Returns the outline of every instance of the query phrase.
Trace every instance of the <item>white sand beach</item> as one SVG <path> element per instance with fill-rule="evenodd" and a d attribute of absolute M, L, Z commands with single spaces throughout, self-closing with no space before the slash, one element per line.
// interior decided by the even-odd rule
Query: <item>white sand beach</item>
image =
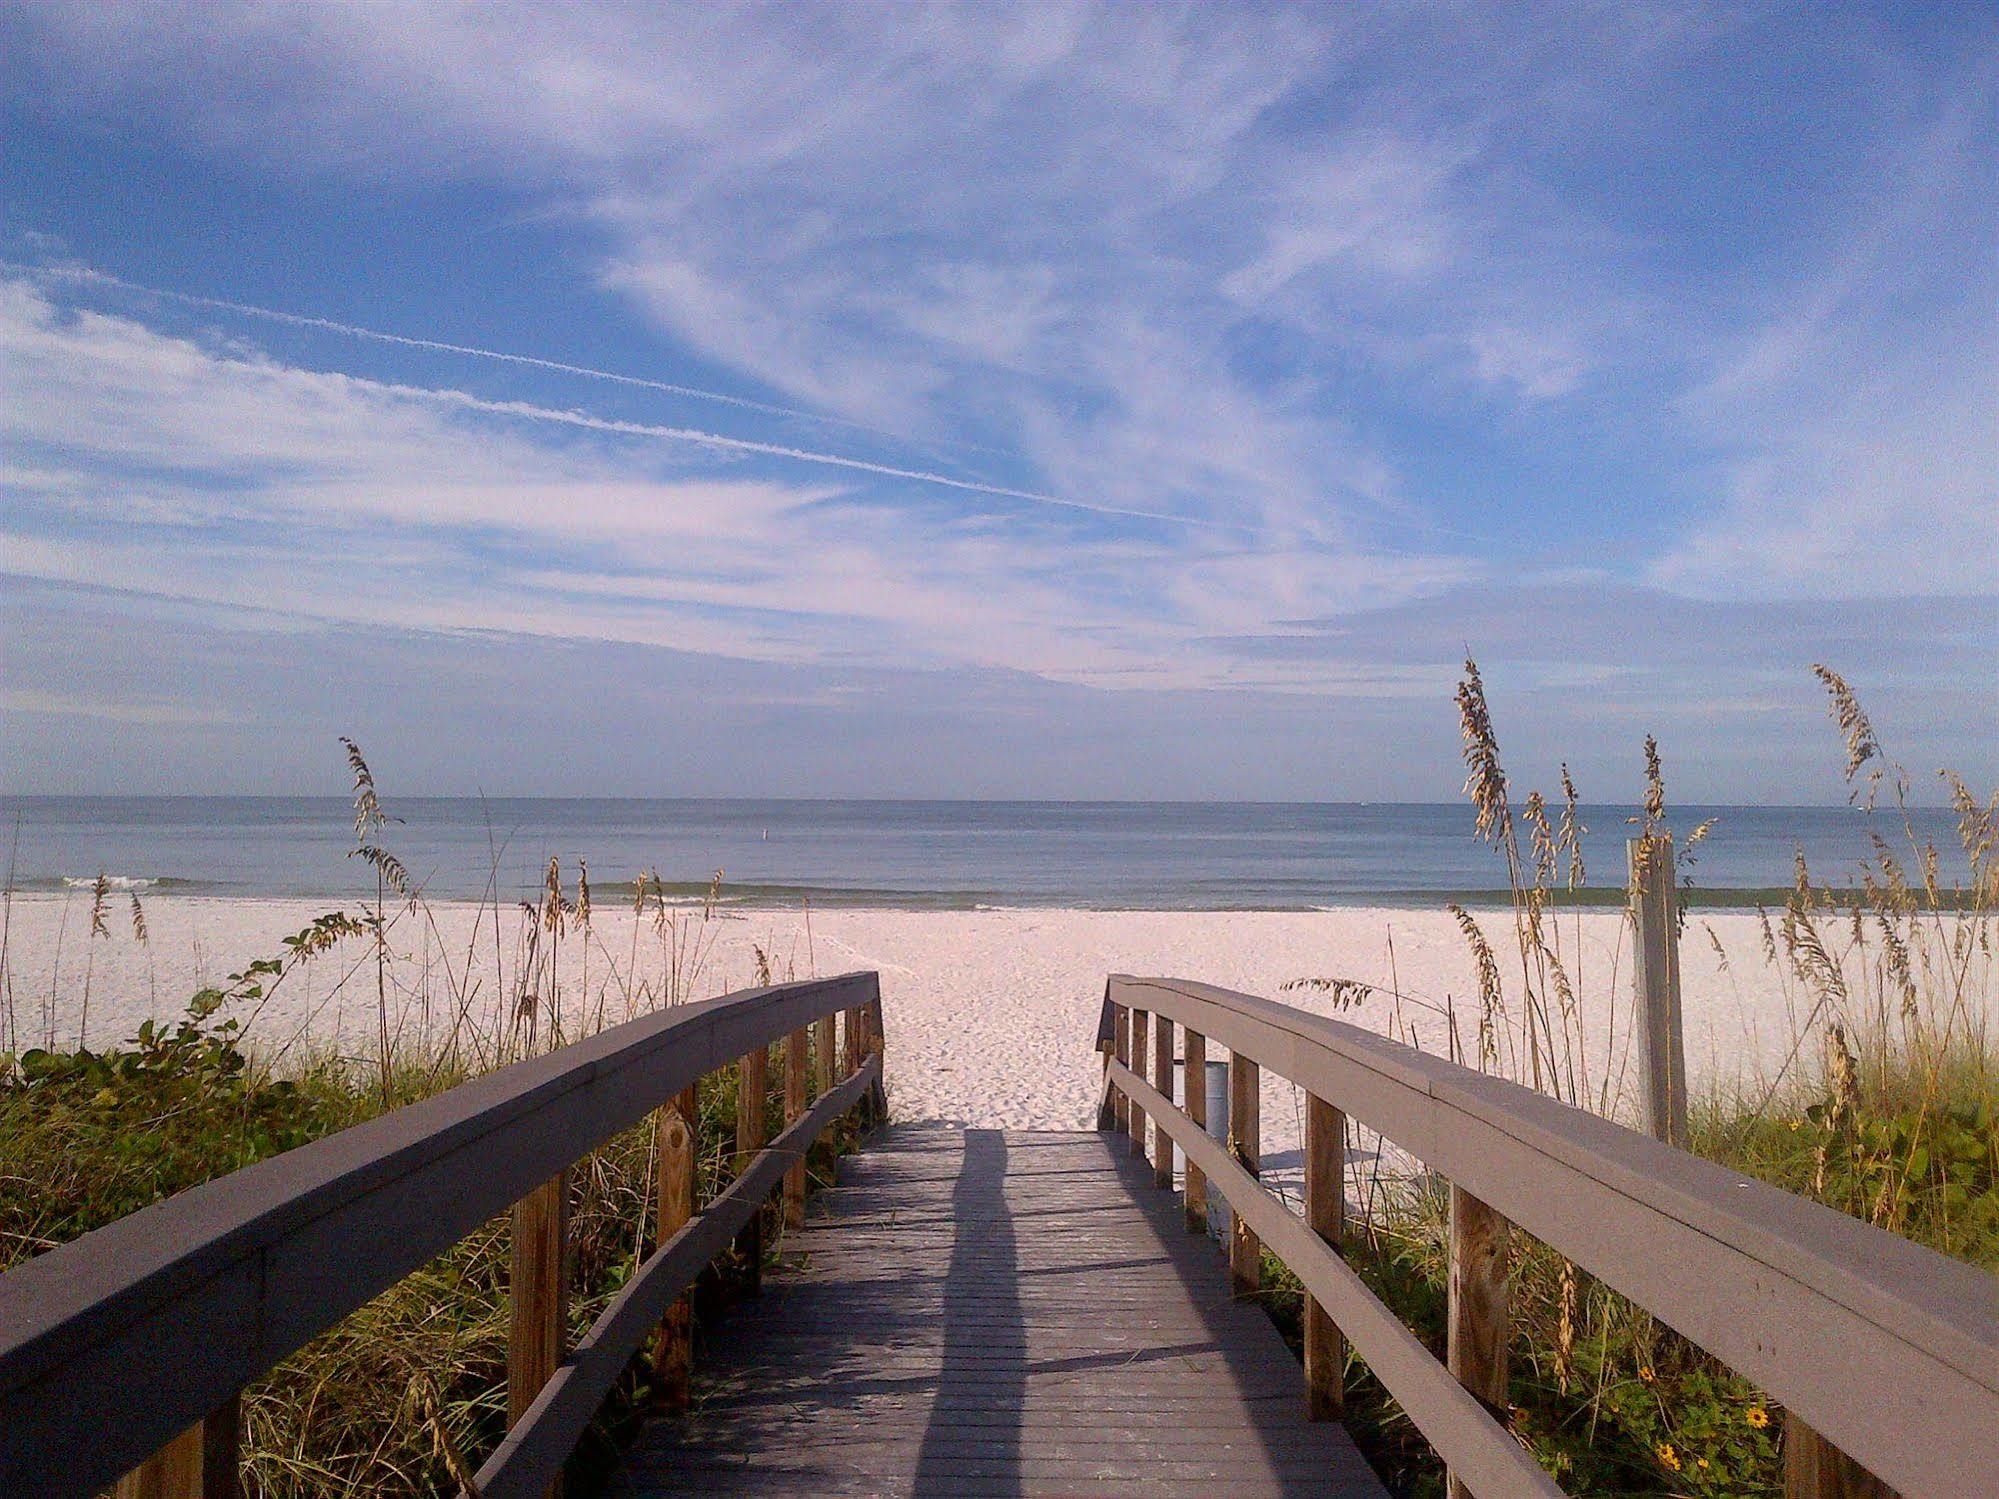
<path fill-rule="evenodd" d="M 1441 909 L 1354 907 L 1315 912 L 838 909 L 733 911 L 704 922 L 698 909 L 680 914 L 699 954 L 687 992 L 697 998 L 754 983 L 760 947 L 778 978 L 876 968 L 883 984 L 891 1105 L 897 1116 L 985 1126 L 1079 1128 L 1093 1121 L 1100 1065 L 1092 1048 L 1106 974 L 1113 971 L 1195 978 L 1328 1012 L 1329 996 L 1281 986 L 1305 976 L 1360 980 L 1376 992 L 1342 1013 L 1348 1021 L 1442 1053 L 1449 1044 L 1446 1010 L 1456 1015 L 1461 1047 L 1475 1034 L 1477 987 L 1472 956 L 1452 917 Z M 108 935 L 89 940 L 89 894 L 14 896 L 7 925 L 7 1004 L 19 1046 L 76 1043 L 89 986 L 88 1042 L 99 1047 L 128 1036 L 143 1019 L 176 1017 L 193 991 L 265 955 L 327 907 L 323 902 L 161 896 L 146 901 L 149 942 L 134 938 L 125 905 L 115 905 Z M 1755 912 L 1694 912 L 1682 948 L 1688 1066 L 1696 1089 L 1767 1079 L 1784 1063 L 1810 1002 L 1794 976 L 1765 962 Z M 462 1007 L 474 1027 L 490 1034 L 511 1001 L 521 952 L 519 912 L 503 910 L 497 946 L 490 907 L 444 902 L 398 918 L 391 930 L 391 1022 L 406 1041 L 438 1036 Z M 290 974 L 265 1008 L 240 1011 L 254 1045 L 269 1052 L 300 1039 L 372 1056 L 378 1024 L 371 945 L 351 938 Z M 1559 939 L 1577 996 L 1592 1078 L 1617 1080 L 1628 1066 L 1629 938 L 1621 912 L 1600 909 L 1560 916 Z M 587 944 L 565 935 L 560 960 L 564 1026 L 622 1020 L 635 985 L 657 992 L 665 951 L 649 920 L 636 931 L 630 910 L 598 908 Z M 1267 1080 L 1265 1150 L 1279 1161 L 1298 1144 L 1299 1106 L 1291 1086 Z M 1517 1003 L 1519 971 L 1510 912 L 1476 911 Z"/>

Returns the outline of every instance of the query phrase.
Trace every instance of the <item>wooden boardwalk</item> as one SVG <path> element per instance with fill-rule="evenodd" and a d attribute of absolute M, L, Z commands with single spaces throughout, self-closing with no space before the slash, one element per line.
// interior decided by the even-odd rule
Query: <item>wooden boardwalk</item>
<path fill-rule="evenodd" d="M 1121 1135 L 984 1130 L 913 1124 L 889 1128 L 843 1165 L 841 1185 L 815 1198 L 808 1228 L 785 1246 L 804 1260 L 799 1272 L 769 1277 L 761 1300 L 732 1307 L 700 1351 L 693 1412 L 652 1422 L 619 1479 L 620 1494 L 925 1495 L 1371 1496 L 1384 1493 L 1340 1425 L 1307 1421 L 1299 1367 L 1259 1307 L 1230 1300 L 1221 1255 L 1183 1227 L 1177 1197 L 1158 1190 Z"/>

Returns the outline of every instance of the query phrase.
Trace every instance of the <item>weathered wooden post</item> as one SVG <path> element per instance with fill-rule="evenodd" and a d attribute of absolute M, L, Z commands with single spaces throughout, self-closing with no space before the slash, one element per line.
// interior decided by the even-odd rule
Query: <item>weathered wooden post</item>
<path fill-rule="evenodd" d="M 1191 1122 L 1205 1132 L 1207 1128 L 1206 1041 L 1205 1035 L 1187 1028 L 1184 1035 L 1183 1085 L 1186 1111 Z M 1208 1232 L 1207 1193 L 1205 1175 L 1190 1155 L 1185 1164 L 1184 1207 L 1185 1227 L 1192 1233 Z"/>
<path fill-rule="evenodd" d="M 1305 1150 L 1306 1180 L 1306 1215 L 1309 1227 L 1338 1254 L 1343 1238 L 1345 1166 L 1345 1118 L 1341 1111 L 1308 1093 Z M 1310 1419 L 1339 1419 L 1344 1407 L 1343 1374 L 1345 1347 L 1342 1335 L 1322 1306 L 1308 1294 L 1304 1306 L 1304 1358 Z"/>
<path fill-rule="evenodd" d="M 877 1124 L 887 1119 L 885 1049 L 885 1026 L 881 1002 L 878 997 L 868 1002 L 865 1008 L 868 1024 L 868 1054 L 882 1061 L 882 1065 L 869 1089 L 871 1121 Z"/>
<path fill-rule="evenodd" d="M 1688 1102 L 1682 1018 L 1678 930 L 1672 837 L 1662 832 L 1629 841 L 1630 900 L 1634 926 L 1634 986 L 1637 1002 L 1636 1031 L 1644 1128 L 1656 1138 L 1683 1149 L 1688 1147 Z"/>
<path fill-rule="evenodd" d="M 1256 1062 L 1232 1050 L 1229 1067 L 1229 1145 L 1234 1157 L 1253 1178 L 1260 1174 L 1260 1068 Z M 1233 1230 L 1229 1252 L 1232 1290 L 1238 1295 L 1256 1294 L 1260 1289 L 1261 1243 L 1240 1212 L 1232 1214 Z"/>
<path fill-rule="evenodd" d="M 1130 1042 L 1130 1012 L 1127 1006 L 1115 1006 L 1114 1011 L 1113 1057 L 1116 1062 L 1129 1067 L 1131 1061 Z M 1130 1112 L 1129 1099 L 1121 1089 L 1114 1089 L 1114 1106 L 1115 1126 L 1118 1131 L 1129 1130 Z"/>
<path fill-rule="evenodd" d="M 1797 1419 L 1787 1415 L 1784 1437 L 1784 1499 L 1897 1499 L 1895 1492 Z"/>
<path fill-rule="evenodd" d="M 692 1219 L 696 1197 L 698 1145 L 698 1084 L 683 1091 L 656 1115 L 657 1196 L 655 1243 L 663 1246 Z M 652 1359 L 656 1399 L 669 1410 L 684 1410 L 689 1403 L 692 1355 L 692 1311 L 690 1294 L 682 1293 L 667 1310 L 655 1339 Z"/>
<path fill-rule="evenodd" d="M 1175 1089 L 1174 1023 L 1163 1015 L 1156 1015 L 1154 1027 L 1154 1084 L 1171 1104 Z M 1171 1136 L 1161 1121 L 1154 1121 L 1154 1184 L 1169 1191 L 1173 1185 L 1174 1145 Z"/>
<path fill-rule="evenodd" d="M 566 1170 L 516 1202 L 512 1216 L 510 1293 L 512 1298 L 508 1356 L 508 1425 L 519 1422 L 546 1383 L 554 1376 L 564 1357 L 567 1320 L 565 1268 L 568 1202 L 568 1174 Z M 547 1492 L 552 1496 L 560 1493 L 559 1479 Z"/>
<path fill-rule="evenodd" d="M 1133 1008 L 1131 1015 L 1129 1044 L 1130 1048 L 1129 1069 L 1142 1080 L 1146 1076 L 1149 1047 L 1149 1012 Z M 1129 1101 L 1130 1154 L 1142 1157 L 1146 1154 L 1146 1114 L 1136 1099 Z"/>
<path fill-rule="evenodd" d="M 797 1121 L 806 1111 L 809 1037 L 807 1028 L 802 1027 L 788 1034 L 785 1046 L 784 1115 L 787 1126 Z M 785 1173 L 782 1195 L 784 1228 L 788 1233 L 803 1228 L 806 1191 L 806 1156 L 801 1150 L 795 1162 Z"/>
<path fill-rule="evenodd" d="M 737 1177 L 747 1171 L 765 1142 L 764 1114 L 768 1090 L 768 1048 L 760 1045 L 738 1062 L 736 1138 L 734 1173 Z M 736 1246 L 745 1263 L 745 1291 L 749 1296 L 760 1296 L 763 1247 L 761 1206 L 736 1237 Z"/>
<path fill-rule="evenodd" d="M 232 1397 L 220 1410 L 186 1430 L 117 1482 L 113 1499 L 239 1499 L 238 1453 L 240 1434 L 240 1397 Z"/>
<path fill-rule="evenodd" d="M 822 1096 L 832 1090 L 836 1083 L 837 1047 L 837 1030 L 836 1015 L 830 1013 L 813 1023 L 812 1032 L 815 1096 Z"/>
<path fill-rule="evenodd" d="M 1507 1402 L 1509 1317 L 1508 1247 L 1509 1225 L 1506 1219 L 1479 1199 L 1454 1184 L 1450 1187 L 1450 1239 L 1447 1316 L 1448 1320 L 1447 1365 L 1451 1374 L 1504 1423 Z M 1450 1499 L 1472 1499 L 1472 1491 L 1453 1473 L 1449 1480 Z"/>

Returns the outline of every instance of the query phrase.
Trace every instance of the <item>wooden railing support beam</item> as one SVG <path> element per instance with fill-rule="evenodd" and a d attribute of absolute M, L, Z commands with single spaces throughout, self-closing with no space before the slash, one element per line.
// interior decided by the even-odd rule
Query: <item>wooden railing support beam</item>
<path fill-rule="evenodd" d="M 765 1143 L 765 1110 L 768 1093 L 768 1047 L 758 1047 L 738 1061 L 737 1083 L 736 1148 L 732 1175 L 739 1176 L 745 1172 Z M 736 1239 L 736 1247 L 744 1263 L 744 1293 L 752 1298 L 760 1295 L 764 1237 L 761 1212 L 752 1216 Z"/>
<path fill-rule="evenodd" d="M 1336 1253 L 1340 1252 L 1344 1229 L 1345 1159 L 1345 1115 L 1316 1096 L 1307 1095 L 1305 1166 L 1306 1217 L 1309 1227 Z M 1304 1304 L 1304 1357 L 1309 1413 L 1312 1420 L 1340 1419 L 1344 1409 L 1343 1373 L 1346 1354 L 1345 1341 L 1326 1309 L 1307 1293 Z"/>
<path fill-rule="evenodd" d="M 1146 1076 L 1150 1064 L 1149 1053 L 1150 1016 L 1148 1011 L 1134 1009 L 1131 1013 L 1129 1044 L 1131 1069 L 1142 1078 Z M 1146 1154 L 1147 1140 L 1147 1126 L 1145 1110 L 1135 1101 L 1129 1101 L 1129 1148 L 1132 1155 L 1143 1158 Z"/>
<path fill-rule="evenodd" d="M 1193 1123 L 1205 1132 L 1207 1124 L 1206 1041 L 1203 1034 L 1187 1028 L 1184 1032 L 1184 1061 L 1183 1065 L 1185 1112 Z M 1187 1231 L 1205 1234 L 1209 1229 L 1206 1177 L 1190 1155 L 1185 1159 L 1184 1216 Z"/>
<path fill-rule="evenodd" d="M 867 1036 L 868 1044 L 864 1055 L 880 1059 L 882 1064 L 868 1090 L 870 1124 L 879 1124 L 887 1118 L 888 1112 L 885 1087 L 886 1066 L 885 1051 L 885 1024 L 880 999 L 876 998 L 864 1007 L 868 1027 Z"/>
<path fill-rule="evenodd" d="M 1115 1006 L 1114 1014 L 1113 1058 L 1118 1064 L 1131 1066 L 1130 1033 L 1130 1012 L 1127 1006 Z M 1130 1118 L 1130 1102 L 1123 1092 L 1113 1089 L 1115 1128 L 1121 1132 L 1128 1131 Z"/>
<path fill-rule="evenodd" d="M 563 1362 L 567 1326 L 566 1273 L 568 1175 L 565 1170 L 517 1202 L 512 1214 L 508 1372 L 508 1424 L 519 1421 Z M 550 1485 L 549 1495 L 559 1494 L 560 1483 Z"/>
<path fill-rule="evenodd" d="M 182 1433 L 145 1462 L 119 1480 L 113 1492 L 113 1499 L 239 1499 L 240 1397 L 232 1397 L 222 1408 Z"/>
<path fill-rule="evenodd" d="M 655 1116 L 657 1200 L 654 1242 L 657 1246 L 671 1240 L 691 1219 L 696 1205 L 698 1144 L 698 1085 L 681 1093 Z M 656 1335 L 652 1355 L 655 1399 L 668 1410 L 684 1411 L 689 1403 L 692 1359 L 692 1297 L 683 1293 L 669 1308 Z"/>
<path fill-rule="evenodd" d="M 1507 1348 L 1510 1330 L 1507 1220 L 1485 1203 L 1453 1184 L 1450 1190 L 1450 1222 L 1447 1365 L 1450 1373 L 1501 1421 L 1505 1419 L 1508 1382 Z M 1472 1490 L 1454 1473 L 1449 1482 L 1450 1499 L 1472 1499 Z"/>
<path fill-rule="evenodd" d="M 1242 1053 L 1232 1051 L 1229 1066 L 1230 1119 L 1229 1150 L 1235 1159 L 1251 1177 L 1260 1177 L 1260 1066 Z M 1261 1288 L 1261 1242 L 1242 1212 L 1232 1214 L 1234 1228 L 1229 1253 L 1232 1289 L 1236 1295 L 1255 1295 Z"/>
<path fill-rule="evenodd" d="M 810 1037 L 806 1029 L 802 1028 L 788 1034 L 785 1045 L 784 1096 L 784 1120 L 788 1127 L 805 1113 L 807 1100 Z M 785 1174 L 782 1194 L 784 1227 L 787 1233 L 803 1229 L 806 1192 L 806 1162 L 802 1153 Z"/>
<path fill-rule="evenodd" d="M 1787 1413 L 1783 1441 L 1784 1499 L 1898 1499 L 1897 1493 L 1815 1432 L 1802 1421 Z"/>
<path fill-rule="evenodd" d="M 1154 1016 L 1154 1085 L 1169 1100 L 1173 1098 L 1175 1083 L 1174 1027 L 1172 1021 L 1162 1016 Z M 1172 1138 L 1163 1124 L 1155 1123 L 1153 1144 L 1154 1182 L 1157 1187 L 1170 1190 L 1173 1184 L 1174 1148 Z"/>

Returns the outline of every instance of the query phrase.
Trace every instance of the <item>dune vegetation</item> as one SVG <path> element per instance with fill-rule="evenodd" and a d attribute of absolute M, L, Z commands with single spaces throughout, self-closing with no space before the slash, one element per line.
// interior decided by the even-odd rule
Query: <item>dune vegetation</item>
<path fill-rule="evenodd" d="M 622 888 L 637 917 L 628 945 L 602 937 L 588 870 L 550 862 L 539 900 L 507 905 L 492 888 L 466 950 L 398 943 L 395 934 L 436 928 L 424 895 L 394 852 L 393 822 L 358 746 L 347 745 L 354 786 L 354 857 L 367 866 L 374 895 L 360 910 L 328 912 L 124 1043 L 104 1049 L 21 1044 L 39 1029 L 9 1009 L 0 1079 L 0 1269 L 189 1187 L 629 1017 L 710 993 L 717 901 L 675 902 L 652 870 Z M 1795 1044 L 1775 1074 L 1695 1100 L 1696 1151 L 1946 1253 L 1999 1271 L 1999 1080 L 1988 1030 L 1999 887 L 1999 797 L 1981 802 L 1953 775 L 1941 781 L 1957 812 L 1959 847 L 1939 850 L 1918 838 L 1908 815 L 1913 789 L 1844 680 L 1821 669 L 1857 802 L 1876 826 L 1871 861 L 1830 890 L 1800 860 L 1792 887 L 1759 915 L 1764 958 L 1777 965 Z M 491 1448 L 505 1425 L 507 1223 L 499 1219 L 304 1348 L 245 1393 L 245 1485 L 258 1496 L 450 1492 Z M 1548 1250 L 1515 1235 L 1510 1424 L 1574 1494 L 1775 1494 L 1784 1415 L 1752 1387 Z M 1513 895 L 1507 911 L 1452 911 L 1469 947 L 1477 990 L 1452 1019 L 1458 1059 L 1603 1113 L 1616 1111 L 1623 1074 L 1617 1039 L 1585 1033 L 1576 999 L 1582 865 L 1577 791 L 1564 771 L 1559 794 L 1513 800 L 1478 668 L 1469 661 L 1459 695 L 1473 833 L 1493 846 Z M 1441 1184 L 1417 1171 L 1397 1174 L 1392 1153 L 1355 1152 L 1364 1165 L 1346 1251 L 1365 1277 L 1441 1352 L 1448 1221 Z M 638 1264 L 652 1219 L 653 1139 L 649 1126 L 614 1138 L 573 1173 L 571 1316 L 579 1331 Z M 259 1031 L 267 1007 L 317 965 L 337 961 L 372 1001 L 369 1044 L 344 1051 Z M 1442 1472 L 1422 1440 L 1357 1362 L 1348 1374 L 1351 1423 L 1396 1493 L 1441 1493 Z M 644 1361 L 636 1361 L 575 1464 L 585 1487 L 650 1398 Z M 723 1073 L 701 1089 L 704 1192 L 727 1180 L 735 1117 L 734 1078 Z M 1656 745 L 1645 744 L 1648 793 L 1632 819 L 1638 838 L 1664 837 L 1666 777 Z M 98 883 L 90 903 L 91 940 L 123 918 L 144 938 L 145 904 Z M 1297 1284 L 1270 1260 L 1265 1293 L 1273 1315 L 1296 1332 Z M 1675 854 L 1688 890 L 1704 829 Z M 785 963 L 758 950 L 761 977 L 789 977 Z M 1340 978 L 1299 981 L 1337 998 Z M 727 1296 L 728 1267 L 704 1295 Z M 88 1004 L 89 959 L 75 980 Z"/>

